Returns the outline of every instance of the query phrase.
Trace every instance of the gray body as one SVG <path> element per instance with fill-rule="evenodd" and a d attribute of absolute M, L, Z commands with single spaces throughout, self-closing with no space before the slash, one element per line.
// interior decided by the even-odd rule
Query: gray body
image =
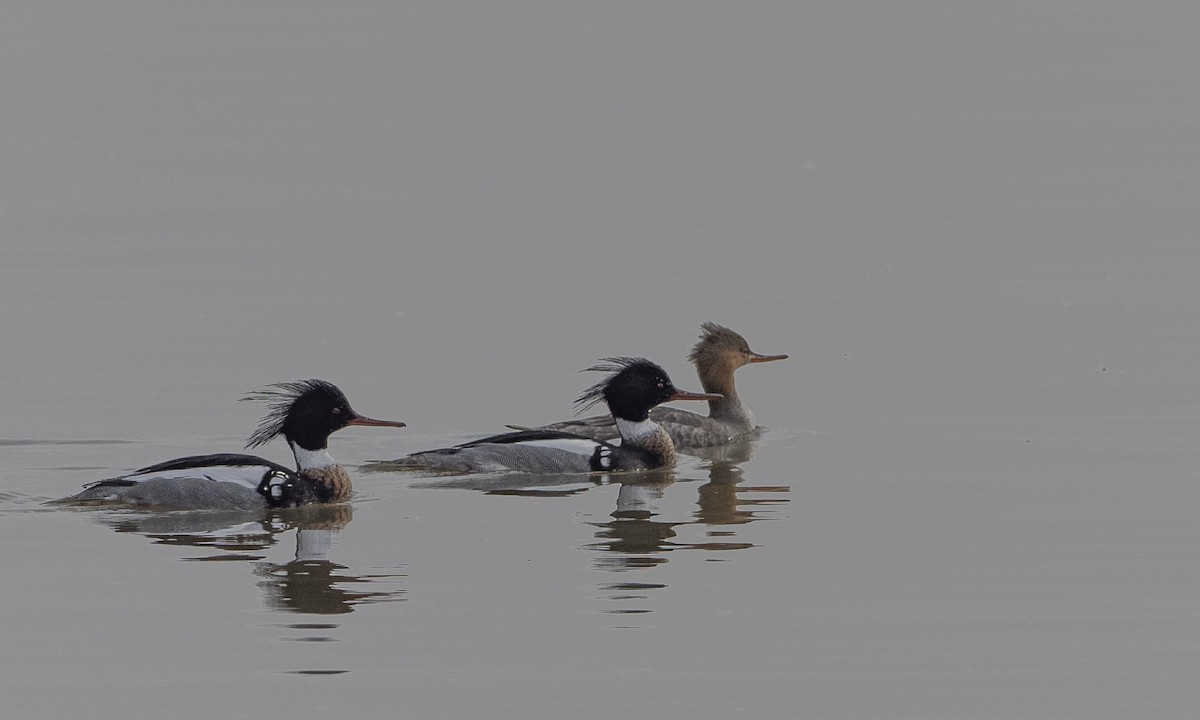
<path fill-rule="evenodd" d="M 711 414 L 712 405 L 722 401 L 710 401 L 710 415 L 706 416 L 676 408 L 660 407 L 651 411 L 650 418 L 670 436 L 676 448 L 683 449 L 715 446 L 752 437 L 759 432 L 753 415 L 734 394 L 736 407 L 721 407 L 718 415 Z M 613 418 L 609 416 L 594 416 L 551 424 L 538 429 L 550 429 L 573 433 L 599 441 L 607 441 L 619 437 Z"/>
<path fill-rule="evenodd" d="M 517 444 L 483 444 L 462 447 L 442 449 L 412 454 L 389 464 L 401 468 L 421 468 L 450 473 L 497 473 L 512 472 L 546 474 L 575 474 L 592 472 L 588 456 L 566 450 L 549 447 L 527 447 Z"/>
<path fill-rule="evenodd" d="M 264 496 L 252 488 L 231 482 L 219 482 L 203 477 L 174 477 L 145 480 L 131 485 L 112 485 L 96 484 L 61 502 L 76 504 L 117 504 L 142 507 L 220 510 L 264 510 L 269 506 Z"/>
<path fill-rule="evenodd" d="M 754 352 L 743 337 L 730 329 L 712 322 L 702 323 L 703 333 L 687 358 L 695 365 L 704 392 L 721 394 L 721 398 L 708 400 L 709 412 L 707 416 L 676 408 L 658 407 L 650 411 L 650 418 L 668 434 L 676 447 L 681 449 L 710 447 L 751 438 L 758 432 L 754 416 L 737 393 L 734 376 L 736 370 L 744 365 L 786 359 L 787 355 L 764 355 Z M 612 416 L 593 416 L 545 425 L 534 429 L 568 432 L 598 440 L 610 440 L 619 436 Z"/>

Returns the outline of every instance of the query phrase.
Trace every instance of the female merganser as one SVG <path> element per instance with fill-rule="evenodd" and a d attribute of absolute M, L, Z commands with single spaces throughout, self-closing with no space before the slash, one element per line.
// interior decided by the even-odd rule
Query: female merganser
<path fill-rule="evenodd" d="M 350 425 L 404 427 L 406 423 L 371 419 L 354 412 L 341 390 L 331 383 L 316 379 L 270 385 L 271 389 L 249 394 L 241 399 L 268 402 L 268 412 L 246 444 L 246 449 L 262 445 L 281 434 L 293 451 L 298 471 L 253 455 L 226 453 L 183 457 L 146 467 L 129 474 L 90 484 L 79 494 L 57 501 L 63 503 L 109 503 L 177 509 L 225 509 L 248 510 L 340 502 L 349 498 L 352 483 L 347 472 L 328 453 L 327 444 L 330 434 Z"/>
<path fill-rule="evenodd" d="M 608 405 L 622 442 L 616 445 L 575 434 L 552 430 L 526 430 L 488 437 L 454 447 L 420 452 L 383 465 L 388 467 L 415 468 L 460 473 L 518 472 L 548 474 L 611 472 L 655 469 L 672 465 L 676 456 L 671 437 L 650 419 L 650 409 L 661 403 L 674 400 L 714 400 L 720 397 L 710 393 L 692 393 L 678 390 L 661 367 L 645 358 L 609 358 L 587 370 L 611 373 L 609 377 L 587 389 L 576 402 L 580 412 L 603 400 Z"/>
<path fill-rule="evenodd" d="M 703 332 L 687 358 L 695 365 L 704 392 L 717 394 L 717 398 L 709 400 L 709 414 L 705 416 L 681 409 L 661 407 L 652 410 L 649 417 L 665 430 L 678 448 L 695 448 L 722 445 L 752 434 L 756 429 L 755 417 L 741 400 L 735 387 L 734 372 L 743 365 L 787 359 L 788 354 L 764 355 L 752 351 L 742 335 L 726 327 L 707 321 L 701 325 Z M 598 440 L 607 440 L 619 436 L 611 416 L 595 416 L 560 422 L 529 429 L 568 432 Z"/>

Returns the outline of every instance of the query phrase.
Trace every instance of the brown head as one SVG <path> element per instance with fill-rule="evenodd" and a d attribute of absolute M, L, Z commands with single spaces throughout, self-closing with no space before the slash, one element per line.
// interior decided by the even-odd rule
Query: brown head
<path fill-rule="evenodd" d="M 733 330 L 710 321 L 705 321 L 701 326 L 703 331 L 698 342 L 694 345 L 687 359 L 695 365 L 705 390 L 728 394 L 732 389 L 734 371 L 747 364 L 787 359 L 788 354 L 763 355 L 752 350 L 743 336 Z"/>

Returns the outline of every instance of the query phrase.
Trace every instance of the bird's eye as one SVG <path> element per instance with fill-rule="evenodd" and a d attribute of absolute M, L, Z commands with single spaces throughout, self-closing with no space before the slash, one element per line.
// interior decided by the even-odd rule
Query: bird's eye
<path fill-rule="evenodd" d="M 337 415 L 341 414 L 342 411 L 340 407 L 334 407 L 332 411 L 333 414 Z"/>

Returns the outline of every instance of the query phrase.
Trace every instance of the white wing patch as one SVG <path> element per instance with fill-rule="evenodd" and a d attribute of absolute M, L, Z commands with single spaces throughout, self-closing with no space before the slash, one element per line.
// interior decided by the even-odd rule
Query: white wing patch
<path fill-rule="evenodd" d="M 289 480 L 289 474 L 277 470 L 272 472 L 267 482 L 266 487 L 271 497 L 276 501 L 281 501 L 284 491 Z"/>
<path fill-rule="evenodd" d="M 606 445 L 599 445 L 599 464 L 601 468 L 606 470 L 612 468 L 613 461 L 612 458 L 612 448 Z"/>
<path fill-rule="evenodd" d="M 593 440 L 582 438 L 556 438 L 554 439 L 546 439 L 526 441 L 522 441 L 516 444 L 527 447 L 537 447 L 554 448 L 589 457 L 593 455 L 600 444 Z"/>
<path fill-rule="evenodd" d="M 267 468 L 261 465 L 247 465 L 245 466 L 215 466 L 168 470 L 128 475 L 120 479 L 136 482 L 143 482 L 159 479 L 207 479 L 217 482 L 231 483 L 256 490 L 262 480 Z"/>

